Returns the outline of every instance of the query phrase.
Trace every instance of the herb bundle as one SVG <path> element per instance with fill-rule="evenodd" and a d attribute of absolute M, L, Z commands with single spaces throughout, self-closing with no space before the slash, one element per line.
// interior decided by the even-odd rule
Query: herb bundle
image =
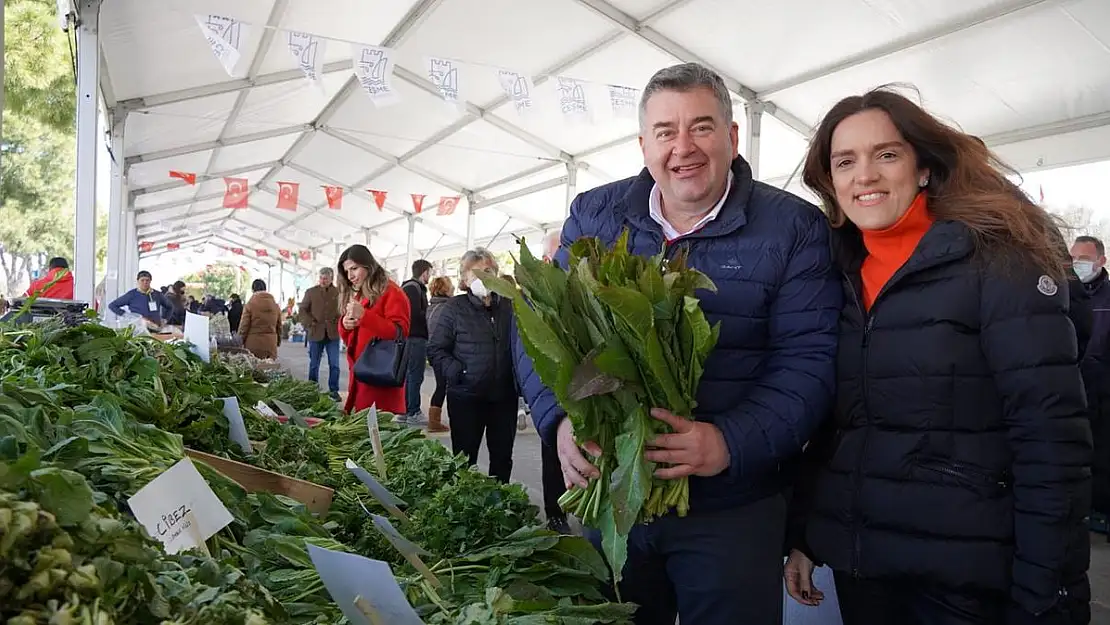
<path fill-rule="evenodd" d="M 695 396 L 706 359 L 718 340 L 719 327 L 711 327 L 694 296 L 697 289 L 715 290 L 715 286 L 703 273 L 687 267 L 684 253 L 668 259 L 665 252 L 650 258 L 629 254 L 627 232 L 607 251 L 597 238 L 582 238 L 570 250 L 569 273 L 535 258 L 523 242 L 515 273 L 520 290 L 490 274 L 481 278 L 495 292 L 512 299 L 523 344 L 542 382 L 552 390 L 571 421 L 578 443 L 595 442 L 602 454 L 593 459 L 601 475 L 585 489 L 571 488 L 560 501 L 563 508 L 581 518 L 584 524 L 601 529 L 605 555 L 618 581 L 627 555 L 627 535 L 635 523 L 647 522 L 674 510 L 682 517 L 688 512 L 688 482 L 685 478 L 667 481 L 652 477 L 656 466 L 644 458 L 645 445 L 657 435 L 671 431 L 668 426 L 650 416 L 650 409 L 659 407 L 689 418 L 696 405 Z"/>

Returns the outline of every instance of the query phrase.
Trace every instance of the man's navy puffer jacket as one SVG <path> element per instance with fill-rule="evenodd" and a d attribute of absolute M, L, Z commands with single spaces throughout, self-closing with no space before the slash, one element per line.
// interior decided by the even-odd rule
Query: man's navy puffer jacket
<path fill-rule="evenodd" d="M 731 455 L 730 468 L 715 477 L 690 479 L 691 510 L 713 510 L 739 506 L 782 490 L 802 447 L 829 413 L 834 390 L 837 323 L 843 295 L 831 261 L 827 220 L 816 207 L 787 192 L 753 180 L 750 166 L 739 156 L 732 163 L 733 186 L 717 218 L 699 230 L 667 244 L 660 226 L 649 216 L 648 199 L 654 183 L 646 168 L 640 175 L 579 194 L 563 227 L 558 263 L 566 268 L 569 244 L 582 237 L 596 237 L 609 246 L 628 228 L 630 250 L 637 255 L 655 255 L 667 245 L 669 254 L 685 247 L 690 265 L 706 274 L 719 287 L 716 295 L 704 290 L 697 294 L 710 323 L 721 323 L 720 341 L 708 360 L 698 392 L 695 418 L 715 424 L 722 431 Z M 551 443 L 564 413 L 536 375 L 518 337 L 514 339 L 516 373 L 540 435 Z"/>

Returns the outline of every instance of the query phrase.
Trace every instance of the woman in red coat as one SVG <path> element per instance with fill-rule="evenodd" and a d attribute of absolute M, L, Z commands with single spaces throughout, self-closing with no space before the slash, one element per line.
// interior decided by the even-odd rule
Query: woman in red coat
<path fill-rule="evenodd" d="M 342 317 L 339 323 L 339 335 L 346 345 L 350 376 L 349 392 L 344 409 L 348 413 L 365 409 L 375 405 L 381 410 L 404 415 L 406 408 L 403 386 L 391 388 L 371 386 L 359 382 L 354 375 L 354 364 L 372 339 L 394 339 L 398 325 L 406 337 L 409 333 L 411 309 L 408 298 L 400 287 L 390 281 L 384 269 L 375 259 L 367 247 L 362 245 L 353 245 L 342 253 L 338 262 L 338 282 Z"/>

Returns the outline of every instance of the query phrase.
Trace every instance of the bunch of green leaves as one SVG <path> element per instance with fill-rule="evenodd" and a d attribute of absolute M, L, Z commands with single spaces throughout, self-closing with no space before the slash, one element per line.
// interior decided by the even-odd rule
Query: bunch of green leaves
<path fill-rule="evenodd" d="M 715 291 L 715 286 L 705 275 L 687 266 L 684 254 L 668 257 L 667 250 L 649 259 L 629 253 L 627 230 L 609 250 L 594 238 L 579 239 L 570 250 L 569 273 L 535 258 L 522 241 L 515 277 L 520 289 L 493 275 L 481 276 L 490 289 L 512 299 L 522 341 L 542 382 L 551 389 L 570 420 L 578 443 L 596 442 L 602 453 L 594 460 L 601 475 L 585 489 L 570 488 L 559 504 L 602 532 L 602 546 L 618 581 L 627 555 L 627 536 L 635 522 L 646 522 L 673 510 L 684 516 L 689 508 L 687 478 L 665 481 L 652 477 L 656 467 L 644 457 L 645 446 L 657 435 L 670 432 L 669 426 L 650 417 L 650 408 L 660 407 L 691 419 L 696 404 L 695 397 L 707 357 L 717 341 L 719 328 L 710 326 L 694 294 L 699 289 Z"/>
<path fill-rule="evenodd" d="M 266 389 L 267 399 L 283 401 L 299 411 L 307 411 L 316 408 L 322 397 L 327 398 L 321 395 L 318 383 L 297 379 L 287 375 L 279 377 L 268 383 Z M 335 402 L 328 400 L 333 407 Z"/>

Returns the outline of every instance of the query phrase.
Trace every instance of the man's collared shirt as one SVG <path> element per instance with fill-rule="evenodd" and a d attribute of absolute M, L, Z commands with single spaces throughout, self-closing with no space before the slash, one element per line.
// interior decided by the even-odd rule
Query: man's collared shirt
<path fill-rule="evenodd" d="M 662 194 L 657 184 L 653 185 L 649 198 L 649 216 L 662 227 L 666 240 L 670 242 L 680 238 L 698 230 L 717 218 L 724 205 L 733 184 L 734 176 L 731 170 L 729 170 L 725 192 L 711 210 L 688 231 L 683 233 L 678 232 L 664 217 L 662 209 Z"/>

